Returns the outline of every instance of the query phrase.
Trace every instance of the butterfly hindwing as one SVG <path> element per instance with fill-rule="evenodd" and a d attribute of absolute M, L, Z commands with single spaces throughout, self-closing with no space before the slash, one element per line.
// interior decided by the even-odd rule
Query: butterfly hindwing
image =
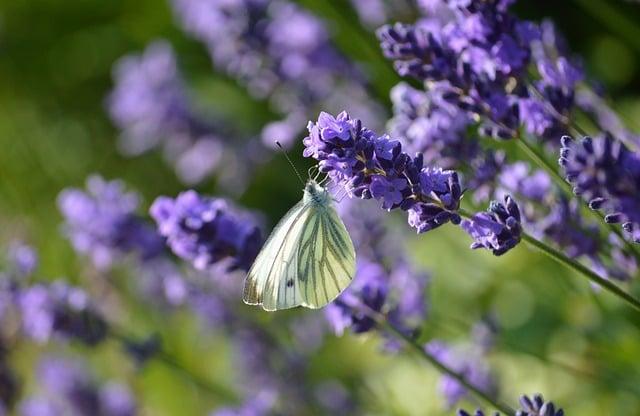
<path fill-rule="evenodd" d="M 316 207 L 308 219 L 308 224 L 305 228 L 298 247 L 298 275 L 301 287 L 300 291 L 304 301 L 302 305 L 311 308 L 321 308 L 333 300 L 350 284 L 355 272 L 355 251 L 350 237 L 342 221 L 332 205 Z"/>

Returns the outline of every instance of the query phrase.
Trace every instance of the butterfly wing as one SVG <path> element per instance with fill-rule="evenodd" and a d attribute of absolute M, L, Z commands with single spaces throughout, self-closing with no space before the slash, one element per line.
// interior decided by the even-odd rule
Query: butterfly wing
<path fill-rule="evenodd" d="M 351 239 L 342 221 L 329 201 L 326 205 L 317 205 L 310 208 L 311 212 L 307 217 L 298 245 L 297 262 L 297 274 L 300 293 L 303 299 L 302 305 L 311 308 L 321 308 L 336 298 L 350 283 L 355 273 L 355 250 Z"/>
<path fill-rule="evenodd" d="M 244 286 L 243 299 L 245 303 L 253 305 L 262 305 L 264 310 L 271 311 L 290 308 L 301 305 L 303 301 L 298 288 L 299 284 L 296 277 L 298 256 L 296 246 L 300 240 L 311 212 L 311 206 L 301 201 L 288 212 L 276 226 L 262 248 L 248 273 Z"/>

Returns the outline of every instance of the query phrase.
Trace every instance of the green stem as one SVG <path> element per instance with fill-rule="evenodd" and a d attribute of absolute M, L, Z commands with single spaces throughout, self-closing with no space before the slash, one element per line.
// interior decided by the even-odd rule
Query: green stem
<path fill-rule="evenodd" d="M 640 311 L 640 301 L 610 281 L 600 276 L 584 265 L 576 260 L 569 257 L 560 251 L 529 235 L 523 232 L 521 238 L 529 244 L 551 257 L 558 262 L 580 273 L 594 283 L 608 291 L 632 306 L 636 310 Z M 472 218 L 472 214 L 461 208 L 457 212 L 462 216 L 468 218 Z"/>
<path fill-rule="evenodd" d="M 415 340 L 401 331 L 388 321 L 384 315 L 374 310 L 360 302 L 360 307 L 363 312 L 380 326 L 390 332 L 403 341 L 424 359 L 441 372 L 453 378 L 468 390 L 488 404 L 494 407 L 509 416 L 515 416 L 515 411 L 509 406 L 492 397 L 487 393 L 467 381 L 465 377 L 442 363 L 429 353 Z"/>
<path fill-rule="evenodd" d="M 410 347 L 423 358 L 427 360 L 435 368 L 453 378 L 468 390 L 487 403 L 509 416 L 514 416 L 515 412 L 511 407 L 490 396 L 489 394 L 478 388 L 466 380 L 463 376 L 442 363 L 424 349 L 421 345 L 388 322 L 385 318 L 381 323 L 386 329 L 400 338 Z"/>
<path fill-rule="evenodd" d="M 603 278 L 581 263 L 574 259 L 570 258 L 561 252 L 553 248 L 523 232 L 522 239 L 532 246 L 538 249 L 560 263 L 580 273 L 596 284 L 623 300 L 635 309 L 640 311 L 640 301 L 620 288 L 609 280 Z"/>

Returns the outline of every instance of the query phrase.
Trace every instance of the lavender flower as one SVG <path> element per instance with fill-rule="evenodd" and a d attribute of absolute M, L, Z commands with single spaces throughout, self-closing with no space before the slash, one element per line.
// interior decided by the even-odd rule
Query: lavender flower
<path fill-rule="evenodd" d="M 541 394 L 535 394 L 532 399 L 525 395 L 521 396 L 520 403 L 521 408 L 516 411 L 516 416 L 563 416 L 565 412 L 561 409 L 557 409 L 553 402 L 545 402 Z M 485 412 L 479 409 L 474 413 L 469 413 L 462 409 L 458 411 L 458 416 L 485 416 Z M 493 415 L 500 416 L 497 412 Z"/>
<path fill-rule="evenodd" d="M 125 192 L 123 182 L 116 180 L 108 182 L 95 174 L 88 178 L 86 183 L 87 191 L 68 187 L 58 195 L 58 206 L 66 222 L 64 229 L 76 252 L 90 256 L 93 263 L 99 270 L 108 268 L 127 253 L 134 252 L 143 259 L 152 258 L 160 252 L 163 246 L 161 238 L 135 214 L 139 204 L 139 195 L 133 192 Z"/>
<path fill-rule="evenodd" d="M 383 119 L 383 110 L 366 92 L 364 78 L 358 69 L 345 58 L 331 43 L 329 33 L 322 20 L 287 0 L 268 1 L 260 0 L 223 1 L 211 0 L 173 0 L 172 5 L 181 27 L 206 45 L 216 66 L 242 82 L 250 93 L 259 98 L 267 98 L 277 114 L 283 114 L 283 119 L 265 127 L 261 135 L 266 145 L 273 146 L 274 126 L 285 135 L 277 137 L 286 147 L 291 145 L 300 126 L 299 121 L 306 118 L 319 107 L 334 109 L 347 107 L 371 123 Z"/>
<path fill-rule="evenodd" d="M 89 345 L 95 345 L 101 342 L 107 336 L 107 324 L 91 304 L 87 295 L 82 289 L 70 286 L 60 280 L 51 284 L 37 284 L 20 290 L 17 295 L 17 303 L 22 316 L 22 324 L 24 332 L 33 340 L 40 343 L 46 342 L 54 335 L 66 339 L 78 340 Z"/>
<path fill-rule="evenodd" d="M 508 11 L 510 1 L 492 0 L 460 2 L 425 1 L 421 6 L 431 16 L 412 25 L 398 24 L 385 26 L 379 29 L 378 35 L 384 55 L 393 61 L 397 72 L 402 76 L 410 76 L 423 82 L 428 94 L 446 84 L 445 98 L 448 104 L 435 102 L 435 108 L 454 105 L 471 119 L 481 120 L 479 129 L 482 134 L 502 139 L 514 138 L 521 124 L 527 132 L 547 141 L 553 141 L 566 132 L 566 119 L 574 104 L 575 86 L 583 77 L 578 66 L 570 62 L 555 30 L 548 21 L 540 27 L 531 22 L 520 20 Z M 541 79 L 529 81 L 527 76 L 534 65 Z"/>
<path fill-rule="evenodd" d="M 479 150 L 477 140 L 466 137 L 466 131 L 472 121 L 467 114 L 454 104 L 446 100 L 444 96 L 452 88 L 447 81 L 433 84 L 430 89 L 426 91 L 417 90 L 405 83 L 399 83 L 391 90 L 391 98 L 393 105 L 393 117 L 389 120 L 388 128 L 392 136 L 401 140 L 404 149 L 411 154 L 418 152 L 422 153 L 426 164 L 437 162 L 441 167 L 449 169 L 460 169 L 462 161 L 468 160 L 474 157 Z"/>
<path fill-rule="evenodd" d="M 471 384 L 475 387 L 484 391 L 491 393 L 496 391 L 496 381 L 488 366 L 483 360 L 483 351 L 471 346 L 467 348 L 454 348 L 442 341 L 431 341 L 425 347 L 426 352 L 433 356 L 438 361 L 452 369 L 462 376 Z M 452 407 L 468 394 L 467 389 L 463 386 L 455 379 L 449 376 L 445 375 L 441 377 L 440 386 L 440 390 L 447 403 L 448 407 Z"/>
<path fill-rule="evenodd" d="M 490 204 L 488 211 L 475 214 L 471 219 L 462 220 L 461 227 L 476 241 L 471 245 L 471 249 L 484 248 L 491 250 L 494 255 L 502 255 L 517 245 L 520 241 L 522 233 L 520 211 L 517 204 L 510 196 L 506 196 L 504 204 L 494 201 Z"/>
<path fill-rule="evenodd" d="M 32 274 L 38 265 L 38 255 L 34 248 L 21 242 L 15 241 L 9 246 L 8 255 L 10 266 L 13 272 L 20 276 L 27 276 Z"/>
<path fill-rule="evenodd" d="M 197 269 L 202 270 L 222 260 L 228 261 L 227 270 L 243 269 L 247 271 L 261 246 L 261 233 L 253 216 L 236 208 L 225 200 L 199 196 L 195 191 L 187 191 L 180 194 L 174 199 L 167 197 L 158 197 L 150 208 L 150 213 L 157 223 L 160 234 L 167 238 L 167 244 L 176 255 L 191 262 Z"/>
<path fill-rule="evenodd" d="M 638 191 L 640 184 L 640 158 L 638 154 L 630 151 L 620 142 L 614 141 L 612 137 L 608 135 L 602 138 L 593 139 L 586 137 L 580 142 L 576 142 L 568 136 L 562 137 L 562 147 L 559 162 L 566 175 L 566 179 L 574 186 L 574 193 L 588 201 L 591 209 L 602 210 L 606 215 L 604 220 L 608 223 L 621 223 L 623 230 L 627 232 L 632 241 L 640 244 L 640 199 Z"/>
<path fill-rule="evenodd" d="M 228 133 L 220 123 L 211 123 L 201 115 L 197 114 L 187 93 L 186 86 L 179 71 L 173 51 L 169 44 L 163 41 L 156 41 L 148 46 L 142 55 L 132 55 L 124 57 L 117 63 L 114 73 L 115 87 L 108 99 L 109 113 L 115 124 L 123 131 L 120 146 L 125 154 L 136 155 L 162 145 L 165 155 L 173 165 L 180 179 L 187 184 L 196 183 L 211 175 L 216 169 L 222 158 L 232 157 L 233 150 L 223 142 L 220 137 Z"/>
<path fill-rule="evenodd" d="M 127 388 L 121 384 L 109 383 L 102 386 L 97 386 L 83 366 L 77 361 L 55 357 L 47 357 L 38 364 L 38 379 L 42 390 L 41 394 L 31 397 L 22 403 L 20 413 L 24 416 L 39 416 L 61 414 L 65 414 L 81 416 L 97 414 L 107 416 L 132 416 L 137 413 L 135 401 Z"/>
<path fill-rule="evenodd" d="M 362 126 L 360 121 L 352 118 L 344 111 L 336 117 L 322 111 L 316 123 L 310 122 L 308 126 L 309 134 L 303 141 L 305 145 L 304 156 L 318 159 L 321 172 L 327 172 L 334 182 L 347 189 L 349 195 L 365 199 L 374 198 L 382 202 L 382 207 L 389 210 L 399 208 L 409 211 L 409 224 L 422 233 L 449 222 L 456 224 L 460 222 L 460 217 L 457 212 L 462 192 L 457 173 L 435 168 L 423 168 L 423 159 L 421 153 L 413 159 L 402 151 L 402 144 L 386 135 L 377 137 L 374 132 Z"/>

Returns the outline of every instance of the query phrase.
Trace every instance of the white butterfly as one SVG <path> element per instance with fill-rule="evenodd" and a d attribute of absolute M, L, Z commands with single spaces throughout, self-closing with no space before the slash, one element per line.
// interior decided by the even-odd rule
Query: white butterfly
<path fill-rule="evenodd" d="M 305 186 L 303 199 L 282 218 L 269 237 L 248 273 L 244 286 L 243 301 L 248 304 L 261 305 L 267 312 L 301 306 L 312 308 L 321 308 L 333 300 L 350 284 L 355 272 L 355 250 L 349 234 L 334 207 L 332 198 L 328 191 L 313 180 L 309 180 Z"/>

